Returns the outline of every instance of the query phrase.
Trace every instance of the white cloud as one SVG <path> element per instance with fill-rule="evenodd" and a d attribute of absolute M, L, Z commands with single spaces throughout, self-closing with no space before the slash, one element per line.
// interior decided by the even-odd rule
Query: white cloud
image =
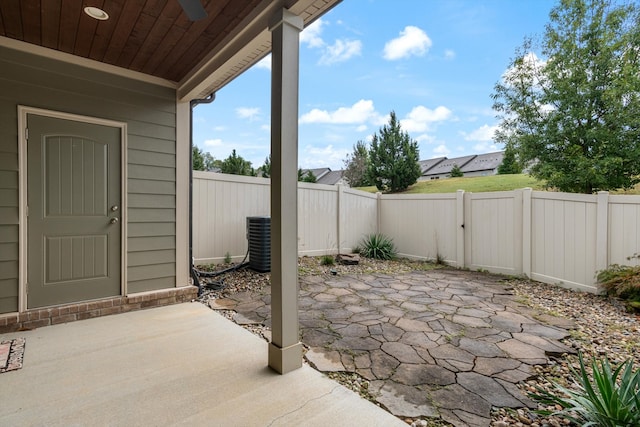
<path fill-rule="evenodd" d="M 254 107 L 238 107 L 240 108 L 236 108 L 236 113 L 239 118 L 248 119 L 252 121 L 257 118 L 260 114 L 260 108 Z"/>
<path fill-rule="evenodd" d="M 336 40 L 334 44 L 330 46 L 326 46 L 322 55 L 319 61 L 319 64 L 324 65 L 330 65 L 338 62 L 342 62 L 347 60 L 354 56 L 361 54 L 362 44 L 359 40 L 355 40 L 351 41 L 347 40 Z"/>
<path fill-rule="evenodd" d="M 455 59 L 456 55 L 455 51 L 454 51 L 450 49 L 446 49 L 444 53 L 445 59 L 451 60 Z"/>
<path fill-rule="evenodd" d="M 482 153 L 498 151 L 500 150 L 496 144 L 484 141 L 474 145 L 473 148 L 476 153 Z"/>
<path fill-rule="evenodd" d="M 522 60 L 515 65 L 509 68 L 503 73 L 502 78 L 503 82 L 507 85 L 511 85 L 519 82 L 523 80 L 534 87 L 542 87 L 544 83 L 541 78 L 543 75 L 539 72 L 546 66 L 546 61 L 541 59 L 533 52 L 529 52 L 522 57 Z"/>
<path fill-rule="evenodd" d="M 300 36 L 300 43 L 305 44 L 310 48 L 321 49 L 321 56 L 318 62 L 321 65 L 331 65 L 335 63 L 346 61 L 354 56 L 361 54 L 362 46 L 362 42 L 358 40 L 336 39 L 332 45 L 328 45 L 321 37 L 324 27 L 329 24 L 321 19 L 319 19 L 304 29 Z"/>
<path fill-rule="evenodd" d="M 213 130 L 218 132 L 225 131 L 227 128 L 225 126 L 221 125 L 218 125 L 213 127 Z"/>
<path fill-rule="evenodd" d="M 323 26 L 327 23 L 321 19 L 317 19 L 316 21 L 311 24 L 302 31 L 300 35 L 300 44 L 306 44 L 312 48 L 316 48 L 323 47 L 325 43 L 320 36 L 322 32 Z"/>
<path fill-rule="evenodd" d="M 337 148 L 332 145 L 329 145 L 324 147 L 308 146 L 304 148 L 301 158 L 301 167 L 305 168 L 328 167 L 335 168 L 331 165 L 341 165 L 343 161 L 350 152 L 350 150 L 342 148 Z"/>
<path fill-rule="evenodd" d="M 396 60 L 408 57 L 413 55 L 418 56 L 424 55 L 432 45 L 432 41 L 424 31 L 417 27 L 413 26 L 408 26 L 401 32 L 399 37 L 391 40 L 385 44 L 383 57 L 388 60 Z"/>
<path fill-rule="evenodd" d="M 541 94 L 545 87 L 549 86 L 549 80 L 542 71 L 546 65 L 547 61 L 538 57 L 534 52 L 528 52 L 518 61 L 504 72 L 501 77 L 504 85 L 508 87 L 525 87 L 530 88 L 531 92 Z M 541 104 L 535 95 L 530 103 L 536 106 L 541 114 L 545 115 L 555 110 L 554 106 L 550 104 Z M 563 70 L 568 75 L 571 71 Z"/>
<path fill-rule="evenodd" d="M 427 144 L 434 143 L 436 140 L 435 136 L 427 134 L 422 134 L 415 138 L 415 140 L 419 143 L 426 142 Z"/>
<path fill-rule="evenodd" d="M 360 100 L 350 107 L 341 107 L 334 111 L 330 111 L 317 109 L 313 109 L 309 112 L 301 116 L 299 120 L 300 124 L 307 123 L 319 123 L 342 124 L 363 124 L 369 121 L 374 121 L 378 120 L 379 115 L 375 110 L 372 100 Z"/>
<path fill-rule="evenodd" d="M 368 126 L 364 124 L 360 125 L 356 128 L 357 133 L 358 132 L 363 132 L 367 130 Z"/>
<path fill-rule="evenodd" d="M 443 106 L 439 106 L 434 109 L 433 110 L 420 105 L 421 106 L 414 107 L 406 117 L 400 121 L 402 129 L 408 132 L 424 132 L 428 130 L 430 124 L 436 122 L 448 120 L 451 116 L 452 112 L 447 108 Z"/>
<path fill-rule="evenodd" d="M 223 141 L 220 139 L 209 139 L 211 140 L 206 140 L 204 141 L 204 145 L 208 147 L 219 147 L 223 145 Z"/>
<path fill-rule="evenodd" d="M 260 129 L 265 131 L 270 132 L 271 128 L 270 129 L 270 124 L 265 124 L 260 126 Z"/>
<path fill-rule="evenodd" d="M 554 105 L 550 104 L 541 104 L 543 105 L 539 105 L 539 111 L 543 114 L 545 115 L 550 113 L 556 110 L 556 108 Z"/>
<path fill-rule="evenodd" d="M 271 66 L 272 64 L 271 59 L 271 54 L 269 54 L 263 58 L 255 64 L 255 68 L 262 69 L 271 70 Z"/>
<path fill-rule="evenodd" d="M 441 144 L 433 149 L 433 153 L 437 155 L 436 157 L 449 155 L 451 151 L 443 144 Z"/>
<path fill-rule="evenodd" d="M 464 132 L 460 132 L 466 141 L 479 141 L 484 142 L 493 141 L 494 135 L 499 126 L 495 125 L 491 126 L 485 124 L 469 133 Z"/>
<path fill-rule="evenodd" d="M 324 140 L 332 142 L 337 143 L 345 141 L 345 134 L 341 132 L 336 132 L 328 131 L 324 134 L 323 138 Z"/>

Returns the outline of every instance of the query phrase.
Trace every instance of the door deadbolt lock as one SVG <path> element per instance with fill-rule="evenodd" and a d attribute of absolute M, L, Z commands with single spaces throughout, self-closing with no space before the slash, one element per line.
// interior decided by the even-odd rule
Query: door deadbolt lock
<path fill-rule="evenodd" d="M 119 207 L 117 205 L 113 205 L 111 208 L 111 211 L 114 212 L 118 211 Z"/>
<path fill-rule="evenodd" d="M 113 218 L 110 219 L 110 223 L 113 224 L 117 224 L 119 222 L 118 218 L 113 217 Z"/>

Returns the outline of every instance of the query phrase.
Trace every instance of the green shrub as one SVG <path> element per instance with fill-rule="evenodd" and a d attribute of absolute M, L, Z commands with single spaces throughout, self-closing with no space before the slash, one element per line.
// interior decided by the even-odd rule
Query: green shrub
<path fill-rule="evenodd" d="M 369 258 L 385 260 L 390 260 L 394 258 L 396 254 L 396 249 L 392 239 L 380 233 L 377 233 L 366 236 L 358 246 L 360 249 L 360 255 Z"/>
<path fill-rule="evenodd" d="M 449 175 L 451 178 L 462 177 L 464 176 L 464 174 L 461 169 L 457 164 L 454 164 L 449 174 Z"/>
<path fill-rule="evenodd" d="M 232 258 L 230 252 L 227 251 L 225 254 L 224 261 L 224 263 L 228 264 L 231 263 Z"/>
<path fill-rule="evenodd" d="M 320 260 L 321 265 L 326 266 L 331 266 L 335 264 L 335 261 L 333 256 L 329 255 L 323 255 Z"/>
<path fill-rule="evenodd" d="M 599 272 L 597 276 L 598 281 L 608 294 L 632 302 L 640 302 L 640 266 L 626 266 L 614 264 Z M 631 304 L 627 306 L 632 308 L 635 304 Z"/>
<path fill-rule="evenodd" d="M 640 370 L 633 370 L 633 360 L 629 359 L 612 371 L 611 366 L 606 358 L 599 361 L 593 360 L 591 367 L 592 380 L 590 378 L 581 353 L 579 356 L 580 372 L 571 367 L 575 388 L 570 388 L 554 383 L 554 387 L 561 395 L 555 395 L 541 388 L 537 387 L 538 393 L 530 393 L 530 397 L 545 405 L 559 405 L 563 409 L 558 411 L 550 411 L 542 410 L 538 412 L 544 415 L 559 415 L 581 426 L 600 426 L 605 427 L 630 426 L 640 426 Z"/>

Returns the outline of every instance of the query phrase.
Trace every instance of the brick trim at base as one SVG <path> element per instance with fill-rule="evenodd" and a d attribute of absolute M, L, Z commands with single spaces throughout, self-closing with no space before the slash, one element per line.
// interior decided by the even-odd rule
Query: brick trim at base
<path fill-rule="evenodd" d="M 83 302 L 47 308 L 34 309 L 21 313 L 13 313 L 5 315 L 0 314 L 0 333 L 14 332 L 21 330 L 28 330 L 40 327 L 120 313 L 190 301 L 197 298 L 198 287 L 193 286 L 166 289 L 128 296 L 121 296 L 87 302 Z"/>

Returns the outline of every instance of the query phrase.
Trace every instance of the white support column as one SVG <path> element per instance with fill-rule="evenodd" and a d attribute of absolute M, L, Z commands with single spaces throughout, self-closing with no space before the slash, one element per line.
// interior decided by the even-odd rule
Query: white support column
<path fill-rule="evenodd" d="M 281 374 L 287 373 L 302 366 L 302 346 L 299 339 L 297 255 L 297 220 L 298 118 L 299 46 L 299 34 L 304 24 L 301 18 L 285 9 L 281 9 L 271 18 L 269 28 L 272 34 L 271 136 L 271 279 L 272 341 L 269 345 L 269 366 Z"/>

